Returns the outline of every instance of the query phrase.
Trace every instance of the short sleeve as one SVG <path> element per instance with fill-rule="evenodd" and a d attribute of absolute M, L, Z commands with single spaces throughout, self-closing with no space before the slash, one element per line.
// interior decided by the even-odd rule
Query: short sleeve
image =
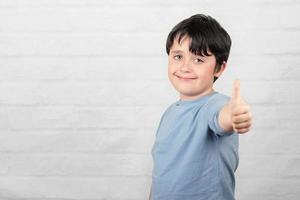
<path fill-rule="evenodd" d="M 157 137 L 159 130 L 162 124 L 166 114 L 168 113 L 172 106 L 173 105 L 170 106 L 165 110 L 161 116 L 158 127 L 155 134 L 155 137 Z"/>
<path fill-rule="evenodd" d="M 214 133 L 218 136 L 228 136 L 236 132 L 234 131 L 225 131 L 220 125 L 218 120 L 219 116 L 219 114 L 224 105 L 229 101 L 229 97 L 224 95 L 219 94 L 219 95 L 214 96 L 208 103 L 207 105 L 208 113 L 208 125 L 209 127 L 212 131 Z"/>
<path fill-rule="evenodd" d="M 157 137 L 159 131 L 158 131 L 160 128 L 164 118 L 164 112 L 160 119 L 158 127 L 155 134 L 155 137 Z"/>

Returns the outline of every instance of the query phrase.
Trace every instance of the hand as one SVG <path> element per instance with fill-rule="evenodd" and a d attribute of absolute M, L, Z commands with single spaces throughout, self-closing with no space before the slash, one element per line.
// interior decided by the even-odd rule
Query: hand
<path fill-rule="evenodd" d="M 251 122 L 251 114 L 249 105 L 244 101 L 240 93 L 240 82 L 239 80 L 235 80 L 233 89 L 232 96 L 229 102 L 230 111 L 233 130 L 240 134 L 248 132 L 250 130 Z"/>

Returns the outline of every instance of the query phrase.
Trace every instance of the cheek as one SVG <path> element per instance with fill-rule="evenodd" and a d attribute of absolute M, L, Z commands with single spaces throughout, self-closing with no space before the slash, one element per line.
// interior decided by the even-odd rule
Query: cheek
<path fill-rule="evenodd" d="M 170 63 L 168 65 L 168 73 L 170 74 L 175 73 L 177 68 L 173 65 Z"/>
<path fill-rule="evenodd" d="M 213 78 L 213 70 L 212 70 L 208 68 L 204 68 L 200 69 L 195 71 L 195 72 L 198 78 L 200 78 L 197 80 L 201 82 L 202 85 L 204 81 L 205 82 L 210 82 Z"/>
<path fill-rule="evenodd" d="M 197 69 L 196 72 L 197 73 L 201 75 L 202 76 L 208 77 L 213 76 L 214 72 L 214 67 L 209 65 L 204 65 L 202 66 L 198 67 L 200 68 L 195 68 Z"/>
<path fill-rule="evenodd" d="M 206 68 L 202 67 L 203 68 L 199 68 L 195 70 L 195 72 L 198 76 L 199 77 L 207 77 L 209 75 L 210 71 Z"/>
<path fill-rule="evenodd" d="M 175 81 L 174 70 L 173 72 L 170 68 L 168 71 L 168 78 L 171 82 Z"/>
<path fill-rule="evenodd" d="M 170 79 L 173 73 L 174 75 L 174 68 L 172 68 L 169 64 L 167 71 L 168 69 L 168 75 Z"/>

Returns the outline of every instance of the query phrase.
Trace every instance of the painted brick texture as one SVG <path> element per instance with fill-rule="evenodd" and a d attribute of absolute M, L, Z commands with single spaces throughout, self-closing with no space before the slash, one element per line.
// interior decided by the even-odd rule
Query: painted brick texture
<path fill-rule="evenodd" d="M 0 184 L 0 200 L 139 200 L 148 198 L 151 184 L 152 163 L 151 150 L 160 118 L 166 107 L 177 99 L 178 95 L 167 79 L 167 56 L 165 50 L 165 40 L 172 27 L 181 20 L 199 12 L 210 15 L 217 19 L 229 33 L 233 41 L 228 67 L 222 76 L 216 83 L 216 89 L 221 92 L 230 95 L 234 79 L 241 79 L 242 94 L 251 106 L 254 118 L 253 127 L 250 133 L 240 136 L 240 161 L 237 173 L 236 198 L 243 200 L 298 200 L 300 195 L 300 137 L 299 133 L 300 101 L 300 56 L 300 0 L 231 0 L 227 1 L 215 0 L 210 1 L 156 0 L 117 0 L 113 1 L 87 0 L 0 0 Z"/>

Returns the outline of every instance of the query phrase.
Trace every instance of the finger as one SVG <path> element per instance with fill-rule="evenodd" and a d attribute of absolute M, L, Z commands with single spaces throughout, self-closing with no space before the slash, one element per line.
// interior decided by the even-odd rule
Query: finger
<path fill-rule="evenodd" d="M 240 124 L 235 124 L 233 125 L 235 129 L 239 130 L 240 129 L 250 128 L 251 124 L 251 121 L 246 121 L 248 122 L 238 123 Z"/>
<path fill-rule="evenodd" d="M 234 82 L 232 94 L 232 99 L 234 103 L 239 103 L 241 101 L 240 88 L 240 80 L 238 79 L 237 78 Z"/>
<path fill-rule="evenodd" d="M 232 122 L 236 124 L 244 122 L 251 121 L 252 119 L 251 113 L 249 112 L 239 115 L 235 116 L 232 117 Z"/>
<path fill-rule="evenodd" d="M 247 105 L 239 105 L 241 106 L 234 107 L 232 111 L 232 116 L 238 116 L 244 114 L 246 114 L 250 112 L 250 107 Z"/>
<path fill-rule="evenodd" d="M 244 128 L 246 129 L 239 129 L 235 131 L 239 134 L 242 134 L 247 132 L 251 129 L 247 128 Z"/>

